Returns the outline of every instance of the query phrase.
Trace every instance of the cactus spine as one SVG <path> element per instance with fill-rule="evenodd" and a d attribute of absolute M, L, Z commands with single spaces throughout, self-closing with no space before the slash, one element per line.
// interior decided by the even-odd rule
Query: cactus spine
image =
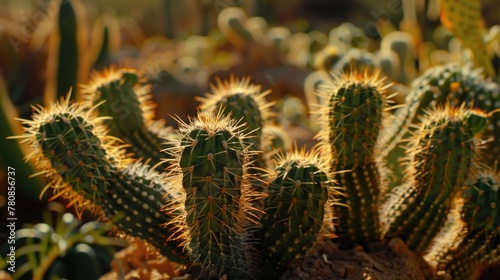
<path fill-rule="evenodd" d="M 268 189 L 269 196 L 265 199 L 265 210 L 266 214 L 261 220 L 260 236 L 262 237 L 263 263 L 265 275 L 274 275 L 280 271 L 276 269 L 300 260 L 313 246 L 322 228 L 325 214 L 325 207 L 328 201 L 329 193 L 333 190 L 330 186 L 333 180 L 328 176 L 328 159 L 320 157 L 319 152 L 315 151 L 307 153 L 303 150 L 293 150 L 285 156 L 281 156 L 271 177 Z"/>
<path fill-rule="evenodd" d="M 174 202 L 179 201 L 179 192 L 171 188 L 167 190 L 163 185 L 161 176 L 147 167 L 139 163 L 126 167 L 122 149 L 105 137 L 101 118 L 92 118 L 93 111 L 78 104 L 72 104 L 66 99 L 52 105 L 48 110 L 38 107 L 32 121 L 24 120 L 26 133 L 20 137 L 30 144 L 34 152 L 27 157 L 35 157 L 43 171 L 40 173 L 52 178 L 52 183 L 47 186 L 56 186 L 56 197 L 61 196 L 69 200 L 69 204 L 75 206 L 79 215 L 87 208 L 99 213 L 115 224 L 120 231 L 145 239 L 160 250 L 162 254 L 182 263 L 186 263 L 181 251 L 180 241 L 164 242 L 174 234 L 174 227 L 163 227 L 164 223 L 182 213 L 178 211 L 179 206 L 168 212 L 160 212 L 164 197 Z M 116 215 L 124 217 L 116 220 Z"/>
<path fill-rule="evenodd" d="M 163 138 L 168 136 L 170 128 L 165 128 L 161 123 L 153 122 L 155 104 L 151 101 L 152 97 L 149 93 L 149 87 L 140 85 L 140 75 L 136 70 L 124 68 L 119 69 L 109 68 L 93 76 L 92 80 L 82 92 L 89 108 L 104 101 L 105 103 L 97 107 L 100 116 L 109 116 L 112 118 L 104 121 L 109 130 L 108 134 L 123 140 L 126 144 L 130 144 L 127 148 L 127 152 L 134 154 L 136 158 L 141 158 L 144 160 L 149 160 L 154 169 L 158 171 L 164 171 L 168 166 L 167 161 L 162 159 L 168 155 L 161 152 L 161 144 L 167 141 Z"/>
<path fill-rule="evenodd" d="M 186 197 L 184 202 L 186 213 L 185 219 L 187 228 L 184 232 L 188 241 L 187 248 L 194 263 L 201 266 L 201 277 L 219 278 L 225 275 L 230 279 L 248 277 L 248 269 L 253 261 L 247 258 L 246 252 L 250 245 L 245 238 L 249 234 L 249 230 L 256 217 L 251 202 L 252 195 L 249 183 L 247 171 L 249 162 L 249 152 L 246 141 L 247 136 L 241 133 L 241 127 L 228 116 L 224 117 L 220 110 L 219 113 L 201 112 L 188 124 L 181 121 L 179 125 L 180 129 L 181 141 L 180 147 L 173 148 L 172 152 L 179 163 L 180 175 L 176 176 L 178 184 L 182 184 L 186 193 Z"/>
<path fill-rule="evenodd" d="M 469 173 L 474 171 L 473 162 L 478 149 L 477 140 L 474 134 L 482 131 L 487 123 L 487 116 L 479 111 L 466 110 L 462 107 L 455 108 L 447 107 L 437 109 L 426 117 L 410 143 L 408 154 L 409 160 L 407 172 L 408 176 L 405 184 L 395 189 L 385 214 L 388 227 L 384 237 L 389 238 L 398 237 L 407 242 L 409 249 L 423 253 L 442 226 L 450 209 L 452 200 L 463 186 Z"/>
<path fill-rule="evenodd" d="M 332 170 L 336 172 L 335 179 L 339 184 L 342 193 L 335 197 L 339 203 L 333 206 L 335 214 L 338 218 L 338 223 L 335 227 L 335 232 L 343 245 L 350 246 L 355 243 L 363 245 L 380 239 L 378 212 L 378 198 L 380 190 L 384 183 L 379 173 L 379 164 L 376 159 L 378 137 L 386 104 L 384 93 L 385 88 L 381 84 L 383 80 L 378 78 L 378 72 L 372 75 L 353 72 L 336 79 L 333 83 L 324 87 L 320 93 L 325 96 L 326 104 L 321 113 L 328 118 L 323 121 L 325 129 L 318 135 L 326 151 L 331 150 L 334 156 Z"/>

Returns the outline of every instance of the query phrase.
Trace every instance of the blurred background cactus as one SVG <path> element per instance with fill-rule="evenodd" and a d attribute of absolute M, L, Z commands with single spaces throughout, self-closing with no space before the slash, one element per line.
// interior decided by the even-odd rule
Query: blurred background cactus
<path fill-rule="evenodd" d="M 157 0 L 107 1 L 77 0 L 11 1 L 0 2 L 0 179 L 7 182 L 8 166 L 15 168 L 16 249 L 19 273 L 13 279 L 77 279 L 78 268 L 91 267 L 84 279 L 160 279 L 185 278 L 268 279 L 442 279 L 492 279 L 499 276 L 493 265 L 500 259 L 496 215 L 500 145 L 500 5 L 493 0 L 419 0 L 357 1 L 295 0 Z M 12 188 L 1 182 L 0 207 L 5 221 Z M 44 209 L 57 207 L 57 225 L 49 224 Z M 65 208 L 48 203 L 49 199 L 66 204 Z M 128 247 L 115 254 L 127 241 Z"/>

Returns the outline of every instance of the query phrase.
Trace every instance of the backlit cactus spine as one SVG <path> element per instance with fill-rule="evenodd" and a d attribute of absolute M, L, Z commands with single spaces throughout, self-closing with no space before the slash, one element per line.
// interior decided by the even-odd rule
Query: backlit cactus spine
<path fill-rule="evenodd" d="M 453 279 L 461 280 L 474 279 L 478 278 L 485 267 L 496 262 L 500 259 L 500 235 L 498 231 L 500 224 L 500 216 L 497 209 L 500 205 L 500 173 L 496 173 L 492 171 L 484 171 L 472 181 L 468 182 L 463 195 L 465 201 L 461 212 L 462 220 L 465 225 L 464 229 L 457 239 L 459 240 L 458 244 L 454 247 L 442 252 L 438 260 L 439 262 L 437 268 L 440 273 L 445 273 Z"/>
<path fill-rule="evenodd" d="M 104 135 L 105 129 L 101 122 L 103 118 L 94 118 L 92 110 L 78 104 L 70 104 L 68 99 L 51 105 L 47 110 L 38 106 L 32 120 L 23 120 L 26 133 L 18 137 L 29 143 L 33 151 L 28 157 L 36 157 L 42 174 L 52 178 L 52 183 L 47 186 L 55 187 L 55 197 L 60 196 L 68 200 L 70 205 L 74 205 L 79 215 L 88 207 L 113 223 L 121 231 L 131 236 L 142 238 L 159 249 L 163 255 L 182 263 L 186 262 L 182 252 L 181 241 L 166 242 L 174 233 L 175 227 L 164 226 L 169 220 L 173 220 L 176 215 L 181 215 L 180 207 L 174 207 L 172 211 L 164 212 L 160 211 L 164 203 L 163 199 L 170 200 L 172 205 L 181 198 L 179 192 L 169 186 L 165 187 L 162 176 L 139 163 L 128 165 L 123 156 L 123 149 L 112 142 Z"/>
<path fill-rule="evenodd" d="M 329 166 L 329 161 L 327 157 L 321 157 L 318 151 L 307 152 L 295 149 L 278 159 L 270 180 L 268 190 L 269 195 L 265 200 L 265 214 L 261 220 L 260 235 L 262 239 L 261 246 L 263 261 L 263 270 L 265 275 L 274 277 L 285 267 L 301 260 L 313 246 L 323 228 L 323 221 L 329 222 L 325 217 L 325 209 L 330 202 L 329 198 L 333 191 L 333 180 L 328 172 Z"/>
<path fill-rule="evenodd" d="M 82 89 L 82 93 L 88 107 L 92 107 L 105 101 L 102 105 L 98 106 L 96 110 L 100 116 L 112 117 L 104 121 L 109 130 L 108 134 L 122 140 L 129 145 L 126 152 L 133 153 L 135 158 L 141 158 L 145 161 L 149 161 L 155 170 L 162 171 L 168 167 L 167 161 L 163 160 L 167 155 L 159 150 L 167 147 L 161 144 L 168 141 L 164 139 L 172 130 L 171 128 L 163 127 L 163 123 L 153 122 L 155 105 L 152 101 L 152 96 L 149 92 L 149 86 L 141 85 L 141 79 L 140 74 L 135 69 L 125 68 L 116 69 L 112 67 L 95 74 L 90 82 Z"/>
<path fill-rule="evenodd" d="M 186 228 L 182 232 L 186 237 L 187 242 L 186 247 L 194 263 L 200 266 L 200 277 L 219 278 L 225 275 L 229 279 L 248 277 L 252 266 L 252 260 L 246 256 L 251 247 L 247 237 L 256 223 L 256 211 L 251 204 L 254 194 L 251 189 L 247 172 L 249 161 L 249 150 L 246 142 L 248 136 L 242 133 L 236 121 L 228 116 L 224 116 L 220 113 L 201 112 L 187 124 L 179 120 L 180 146 L 173 148 L 170 152 L 175 156 L 179 166 L 178 175 L 172 175 L 176 184 L 183 186 L 185 191 L 185 218 Z"/>
<path fill-rule="evenodd" d="M 225 81 L 217 80 L 217 85 L 211 85 L 211 93 L 204 98 L 198 98 L 202 102 L 200 110 L 216 113 L 220 111 L 227 115 L 231 114 L 232 118 L 239 121 L 242 124 L 241 129 L 247 131 L 248 137 L 247 141 L 253 145 L 250 148 L 254 151 L 262 151 L 263 147 L 269 144 L 269 140 L 263 137 L 263 127 L 268 125 L 272 114 L 269 108 L 274 103 L 266 101 L 266 97 L 271 91 L 261 91 L 261 86 L 250 84 L 250 78 L 235 78 L 233 75 L 230 79 Z M 262 167 L 266 166 L 261 152 L 257 156 L 256 165 Z"/>
<path fill-rule="evenodd" d="M 379 207 L 378 197 L 380 190 L 384 188 L 384 183 L 379 172 L 380 164 L 377 160 L 377 143 L 384 113 L 387 106 L 385 94 L 385 87 L 381 85 L 383 80 L 378 77 L 378 72 L 372 75 L 352 72 L 336 79 L 322 88 L 319 94 L 324 96 L 326 103 L 320 111 L 323 117 L 323 131 L 318 135 L 326 154 L 330 150 L 333 156 L 331 169 L 335 172 L 335 180 L 339 183 L 340 193 L 334 197 L 339 202 L 333 206 L 335 215 L 338 219 L 334 229 L 342 245 L 349 246 L 359 244 L 364 246 L 371 242 L 380 240 L 378 211 Z"/>
<path fill-rule="evenodd" d="M 405 241 L 410 249 L 419 252 L 423 252 L 442 227 L 450 210 L 452 201 L 464 185 L 468 176 L 475 169 L 474 162 L 478 149 L 478 141 L 477 134 L 486 127 L 488 120 L 487 116 L 480 111 L 467 110 L 462 107 L 455 108 L 447 107 L 437 109 L 426 116 L 419 129 L 415 133 L 409 146 L 408 155 L 409 162 L 406 172 L 408 176 L 406 183 L 394 189 L 388 202 L 384 215 L 387 219 L 386 224 L 385 238 L 389 239 L 397 237 Z"/>

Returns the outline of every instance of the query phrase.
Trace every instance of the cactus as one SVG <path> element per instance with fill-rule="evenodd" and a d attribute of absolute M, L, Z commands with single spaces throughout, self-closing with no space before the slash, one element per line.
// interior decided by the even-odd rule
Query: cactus
<path fill-rule="evenodd" d="M 339 224 L 335 226 L 335 232 L 344 246 L 351 246 L 355 243 L 365 246 L 369 243 L 380 240 L 378 214 L 378 198 L 380 190 L 385 188 L 379 172 L 380 167 L 376 158 L 377 152 L 377 141 L 382 123 L 383 113 L 387 106 L 387 102 L 385 98 L 385 88 L 381 84 L 383 80 L 378 77 L 378 72 L 371 76 L 366 72 L 362 74 L 352 72 L 336 79 L 334 83 L 323 87 L 320 93 L 327 102 L 320 111 L 323 116 L 323 130 L 318 136 L 324 148 L 325 152 L 330 151 L 334 154 L 331 170 L 336 172 L 335 179 L 339 183 L 342 194 L 335 196 L 339 203 L 333 206 Z"/>
<path fill-rule="evenodd" d="M 247 256 L 246 252 L 251 245 L 245 237 L 251 234 L 252 224 L 256 223 L 256 210 L 251 204 L 253 195 L 247 171 L 249 164 L 249 152 L 247 141 L 248 136 L 242 133 L 240 125 L 220 111 L 216 114 L 209 112 L 200 112 L 196 119 L 192 118 L 189 124 L 179 121 L 181 139 L 179 147 L 173 148 L 170 152 L 176 156 L 176 160 L 179 164 L 177 176 L 172 175 L 175 183 L 183 186 L 186 193 L 184 205 L 186 213 L 185 218 L 186 227 L 182 234 L 186 235 L 188 250 L 193 262 L 199 265 L 201 277 L 221 277 L 225 274 L 229 279 L 247 277 L 251 270 L 253 260 Z"/>
<path fill-rule="evenodd" d="M 123 157 L 122 152 L 109 141 L 105 140 L 104 128 L 100 124 L 103 118 L 94 118 L 90 115 L 92 110 L 86 111 L 82 107 L 70 103 L 69 98 L 51 104 L 49 108 L 45 110 L 42 106 L 34 107 L 35 113 L 32 120 L 22 120 L 25 129 L 25 133 L 14 138 L 22 139 L 20 143 L 27 143 L 33 151 L 26 156 L 26 160 L 34 159 L 41 171 L 39 174 L 49 178 L 50 183 L 45 187 L 44 191 L 53 186 L 55 197 L 61 196 L 69 201 L 68 206 L 74 205 L 79 217 L 87 207 L 97 213 L 108 186 L 112 170 L 109 170 L 109 165 L 122 165 Z"/>
<path fill-rule="evenodd" d="M 375 64 L 380 66 L 380 67 L 384 73 L 384 74 L 388 76 L 390 80 L 394 81 L 397 80 L 399 73 L 401 72 L 399 59 L 397 55 L 394 51 L 390 50 L 380 50 L 375 54 L 375 58 L 377 62 Z"/>
<path fill-rule="evenodd" d="M 488 113 L 494 109 L 494 100 L 498 99 L 500 89 L 497 84 L 485 81 L 481 74 L 480 70 L 475 70 L 468 66 L 460 66 L 456 64 L 449 64 L 447 65 L 431 68 L 413 82 L 412 91 L 406 98 L 406 106 L 397 111 L 393 123 L 385 132 L 387 136 L 385 137 L 386 142 L 381 145 L 388 147 L 381 155 L 387 159 L 389 168 L 394 171 L 393 181 L 391 183 L 391 187 L 400 185 L 404 169 L 398 160 L 403 157 L 405 150 L 404 144 L 401 140 L 407 139 L 415 129 L 413 125 L 417 123 L 419 117 L 427 110 L 433 107 L 446 104 L 447 103 L 453 106 L 460 106 L 463 102 L 475 108 L 479 108 Z M 489 127 L 485 137 L 489 137 L 494 133 Z M 494 155 L 486 160 L 491 163 L 496 159 Z M 495 149 L 494 141 L 490 146 L 491 149 Z M 496 114 L 492 119 L 497 118 Z"/>
<path fill-rule="evenodd" d="M 333 191 L 333 181 L 328 172 L 329 158 L 320 157 L 318 150 L 307 153 L 303 150 L 293 150 L 285 156 L 281 155 L 277 162 L 269 184 L 269 195 L 265 200 L 265 210 L 266 214 L 261 221 L 260 236 L 262 237 L 263 263 L 264 274 L 275 277 L 280 270 L 275 267 L 283 268 L 301 260 L 311 249 L 322 229 L 325 215 L 325 207 L 329 200 L 329 196 Z"/>
<path fill-rule="evenodd" d="M 370 53 L 365 50 L 353 48 L 354 49 L 349 49 L 346 53 L 342 55 L 338 61 L 336 62 L 331 70 L 335 72 L 350 71 L 351 69 L 355 69 L 360 72 L 367 71 L 373 72 L 375 68 L 379 68 L 378 62 L 375 58 L 373 54 Z"/>
<path fill-rule="evenodd" d="M 127 166 L 128 161 L 123 158 L 123 148 L 114 144 L 104 133 L 103 118 L 94 118 L 92 110 L 78 103 L 70 104 L 68 97 L 46 109 L 38 106 L 32 120 L 24 120 L 26 133 L 18 137 L 24 142 L 28 142 L 33 151 L 27 158 L 35 157 L 42 171 L 39 173 L 51 178 L 51 183 L 45 187 L 55 186 L 55 194 L 53 198 L 61 196 L 69 201 L 69 205 L 74 205 L 79 217 L 85 209 L 89 209 L 114 223 L 120 231 L 145 239 L 160 250 L 162 254 L 176 261 L 185 262 L 181 250 L 181 240 L 173 238 L 173 242 L 165 242 L 174 235 L 176 228 L 172 226 L 161 226 L 182 213 L 175 203 L 180 201 L 180 193 L 172 186 L 164 187 L 162 176 L 140 163 Z M 161 211 L 164 197 L 170 201 L 169 211 Z M 116 215 L 124 217 L 116 221 Z"/>
<path fill-rule="evenodd" d="M 452 279 L 476 279 L 487 266 L 498 261 L 500 254 L 500 241 L 498 231 L 498 227 L 500 224 L 500 218 L 497 214 L 497 206 L 500 202 L 500 198 L 498 191 L 500 184 L 500 173 L 496 173 L 491 170 L 483 171 L 473 180 L 468 181 L 463 196 L 465 201 L 461 211 L 462 222 L 465 224 L 464 228 L 456 238 L 456 245 L 450 248 L 442 248 L 435 258 L 438 262 L 437 269 L 440 273 L 444 273 L 452 277 Z"/>
<path fill-rule="evenodd" d="M 408 177 L 404 184 L 394 189 L 385 214 L 387 227 L 384 234 L 386 239 L 397 237 L 408 243 L 409 248 L 418 252 L 422 252 L 426 249 L 443 225 L 450 208 L 453 197 L 459 193 L 468 175 L 476 169 L 474 162 L 478 149 L 478 143 L 477 134 L 485 128 L 487 123 L 487 116 L 480 111 L 466 110 L 462 107 L 454 108 L 447 106 L 428 114 L 419 129 L 414 135 L 408 151 L 408 162 L 406 173 Z"/>
<path fill-rule="evenodd" d="M 77 19 L 73 5 L 70 1 L 62 1 L 59 10 L 59 18 L 58 22 L 60 39 L 58 51 L 57 82 L 56 97 L 64 97 L 69 90 L 72 89 L 76 90 L 78 76 L 79 58 L 77 31 L 78 25 Z"/>
<path fill-rule="evenodd" d="M 407 84 L 412 81 L 416 73 L 416 70 L 414 64 L 414 58 L 416 54 L 414 43 L 413 39 L 410 34 L 405 32 L 400 31 L 396 31 L 390 33 L 383 38 L 381 44 L 381 50 L 391 50 L 395 52 L 398 56 L 400 64 L 400 70 L 399 75 L 396 80 L 397 81 L 404 84 Z"/>
<path fill-rule="evenodd" d="M 103 198 L 101 207 L 105 217 L 113 221 L 117 228 L 128 235 L 141 238 L 158 249 L 161 254 L 178 263 L 187 263 L 187 257 L 183 250 L 182 245 L 185 241 L 177 232 L 179 226 L 170 222 L 183 215 L 181 190 L 176 189 L 174 185 L 166 183 L 166 174 L 160 174 L 141 163 L 134 163 L 119 171 L 115 171 L 115 175 L 111 180 L 110 192 Z"/>
<path fill-rule="evenodd" d="M 262 128 L 269 124 L 271 113 L 269 108 L 274 103 L 267 102 L 265 98 L 271 91 L 267 91 L 261 92 L 261 86 L 250 84 L 250 78 L 244 78 L 240 79 L 233 76 L 230 79 L 225 81 L 217 80 L 217 85 L 212 85 L 211 90 L 211 94 L 204 98 L 197 99 L 202 102 L 201 109 L 205 111 L 209 111 L 213 113 L 220 111 L 227 115 L 231 113 L 231 117 L 247 125 L 240 128 L 248 131 L 248 137 L 247 141 L 252 144 L 250 148 L 254 151 L 262 151 L 263 147 L 267 146 L 269 141 L 262 137 Z M 261 152 L 257 157 L 257 166 L 264 166 L 264 160 Z"/>
<path fill-rule="evenodd" d="M 220 29 L 224 34 L 229 41 L 238 49 L 243 49 L 246 44 L 254 42 L 254 39 L 252 35 L 245 26 L 245 22 L 247 21 L 247 16 L 243 9 L 237 7 L 225 8 L 227 9 L 222 10 L 218 17 L 218 25 Z"/>
<path fill-rule="evenodd" d="M 116 69 L 112 67 L 94 75 L 92 79 L 82 92 L 88 107 L 92 107 L 104 101 L 105 103 L 97 107 L 100 116 L 110 116 L 111 118 L 103 121 L 109 130 L 109 134 L 123 140 L 126 144 L 130 144 L 126 151 L 134 154 L 136 158 L 141 158 L 144 160 L 148 160 L 155 170 L 160 171 L 165 170 L 168 166 L 167 161 L 163 160 L 167 155 L 161 152 L 162 144 L 167 141 L 172 129 L 167 127 L 163 127 L 158 121 L 153 125 L 154 111 L 155 104 L 151 101 L 152 97 L 149 93 L 149 87 L 140 85 L 140 75 L 136 70 L 127 68 Z"/>

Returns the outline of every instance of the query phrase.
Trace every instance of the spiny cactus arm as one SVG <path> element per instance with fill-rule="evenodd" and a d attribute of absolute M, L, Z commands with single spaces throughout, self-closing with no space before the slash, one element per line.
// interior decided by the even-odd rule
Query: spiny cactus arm
<path fill-rule="evenodd" d="M 209 94 L 203 97 L 196 99 L 201 102 L 200 106 L 201 110 L 216 113 L 219 111 L 223 111 L 225 115 L 231 114 L 232 118 L 242 123 L 246 123 L 248 128 L 243 127 L 252 138 L 247 139 L 254 145 L 259 144 L 262 133 L 262 127 L 269 123 L 273 115 L 269 108 L 275 103 L 266 101 L 266 96 L 270 94 L 270 91 L 261 91 L 261 85 L 250 84 L 250 77 L 238 78 L 231 75 L 230 79 L 223 81 L 217 78 L 217 84 L 211 85 Z M 261 145 L 250 147 L 254 150 L 259 149 Z"/>
<path fill-rule="evenodd" d="M 385 181 L 381 179 L 379 172 L 379 163 L 376 159 L 378 152 L 377 143 L 384 113 L 388 109 L 385 93 L 385 87 L 381 85 L 383 80 L 378 77 L 379 72 L 371 75 L 366 72 L 362 74 L 354 71 L 337 78 L 332 83 L 325 85 L 319 93 L 326 101 L 319 113 L 323 116 L 322 122 L 323 130 L 318 135 L 325 154 L 331 151 L 334 155 L 331 168 L 335 173 L 335 179 L 339 184 L 342 193 L 335 198 L 340 202 L 333 207 L 339 218 L 338 223 L 335 228 L 336 233 L 344 245 L 351 246 L 355 243 L 366 245 L 370 242 L 380 240 L 378 214 L 378 198 L 380 190 L 384 188 Z"/>
<path fill-rule="evenodd" d="M 211 85 L 211 93 L 203 98 L 198 98 L 201 103 L 201 110 L 216 113 L 221 110 L 225 115 L 230 115 L 234 119 L 245 125 L 240 127 L 246 131 L 249 136 L 247 141 L 251 143 L 251 149 L 254 151 L 262 151 L 263 147 L 270 145 L 269 139 L 263 137 L 262 128 L 270 124 L 272 114 L 270 107 L 275 103 L 266 101 L 266 97 L 271 91 L 261 91 L 261 86 L 250 84 L 250 78 L 236 78 L 232 75 L 229 80 L 221 81 L 219 78 L 216 85 Z M 257 156 L 255 165 L 263 167 L 266 163 L 261 152 Z"/>
<path fill-rule="evenodd" d="M 333 177 L 328 175 L 329 163 L 328 157 L 323 157 L 317 149 L 306 154 L 305 149 L 300 150 L 295 149 L 285 155 L 281 154 L 277 161 L 275 170 L 272 172 L 268 190 L 269 195 L 265 200 L 265 214 L 261 220 L 261 226 L 259 233 L 262 239 L 261 246 L 264 275 L 275 275 L 287 266 L 302 259 L 314 245 L 323 227 L 323 222 L 330 222 L 325 216 L 325 207 L 330 207 L 332 194 L 336 191 L 333 187 Z"/>
<path fill-rule="evenodd" d="M 460 106 L 463 102 L 475 108 L 479 108 L 487 112 L 493 111 L 492 104 L 494 99 L 500 95 L 498 85 L 487 81 L 483 77 L 480 69 L 474 69 L 469 65 L 461 66 L 455 63 L 435 67 L 428 70 L 414 81 L 412 85 L 413 90 L 406 98 L 406 102 L 407 106 L 400 108 L 396 113 L 393 122 L 385 131 L 384 141 L 383 146 L 388 147 L 382 151 L 381 156 L 387 159 L 389 167 L 394 173 L 394 178 L 402 178 L 404 168 L 399 161 L 404 155 L 405 148 L 402 140 L 408 139 L 415 130 L 414 124 L 416 124 L 425 111 L 436 106 L 441 106 L 447 103 L 453 106 Z M 396 180 L 391 183 L 391 187 L 397 186 L 401 184 L 401 180 Z M 496 147 L 492 144 L 492 148 Z"/>
<path fill-rule="evenodd" d="M 69 201 L 69 205 L 75 205 L 79 216 L 86 207 L 99 213 L 112 222 L 122 231 L 130 235 L 142 238 L 158 248 L 167 256 L 178 261 L 183 261 L 178 242 L 165 242 L 174 232 L 172 228 L 162 226 L 182 213 L 172 211 L 165 213 L 160 212 L 163 204 L 163 196 L 170 200 L 172 205 L 177 200 L 178 194 L 171 188 L 165 191 L 161 182 L 161 176 L 140 164 L 125 167 L 127 162 L 123 157 L 123 148 L 117 146 L 105 136 L 105 129 L 101 122 L 103 118 L 94 118 L 92 110 L 75 103 L 71 105 L 68 98 L 52 105 L 47 109 L 38 106 L 32 120 L 23 120 L 26 131 L 20 138 L 29 143 L 33 151 L 30 157 L 34 157 L 43 169 L 41 173 L 52 178 L 52 183 L 48 186 L 55 186 L 56 196 L 61 196 Z M 123 220 L 114 220 L 117 213 L 126 215 Z"/>
<path fill-rule="evenodd" d="M 114 166 L 119 166 L 125 162 L 122 151 L 119 146 L 113 144 L 114 140 L 105 137 L 105 129 L 102 124 L 103 118 L 95 118 L 91 116 L 91 110 L 86 111 L 83 107 L 76 104 L 70 104 L 69 97 L 50 105 L 48 109 L 38 106 L 33 108 L 35 112 L 31 120 L 21 120 L 25 130 L 24 134 L 15 137 L 28 144 L 33 151 L 25 157 L 28 160 L 33 158 L 41 171 L 35 175 L 43 175 L 49 178 L 50 182 L 43 191 L 53 186 L 55 195 L 54 197 L 61 196 L 69 201 L 68 206 L 74 205 L 80 216 L 85 208 L 96 210 L 101 203 L 109 186 L 109 179 L 114 171 Z"/>
<path fill-rule="evenodd" d="M 183 240 L 177 231 L 177 226 L 173 221 L 184 214 L 181 207 L 182 199 L 180 190 L 176 190 L 172 184 L 167 183 L 167 175 L 158 173 L 142 163 L 134 163 L 119 171 L 115 171 L 108 194 L 103 200 L 102 209 L 105 217 L 113 222 L 119 230 L 131 236 L 138 237 L 145 240 L 150 244 L 159 249 L 161 254 L 178 263 L 188 263 L 188 258 L 183 250 Z"/>
<path fill-rule="evenodd" d="M 254 42 L 254 38 L 245 25 L 247 19 L 247 15 L 242 8 L 232 7 L 222 10 L 217 19 L 218 25 L 220 29 L 224 34 L 228 41 L 232 43 L 235 47 L 241 50 L 244 49 L 247 44 Z"/>
<path fill-rule="evenodd" d="M 409 162 L 407 171 L 408 175 L 407 184 L 397 191 L 393 192 L 395 195 L 389 200 L 386 223 L 388 227 L 385 233 L 385 239 L 398 237 L 407 243 L 410 249 L 419 252 L 424 251 L 443 225 L 450 208 L 451 201 L 464 185 L 467 178 L 477 167 L 475 162 L 478 149 L 478 142 L 477 133 L 481 132 L 485 127 L 487 116 L 480 111 L 467 110 L 463 107 L 455 108 L 446 106 L 428 113 L 419 129 L 414 135 L 409 147 L 408 156 Z"/>
<path fill-rule="evenodd" d="M 160 128 L 156 123 L 153 130 L 149 127 L 153 122 L 155 105 L 149 92 L 149 86 L 140 86 L 141 74 L 134 69 L 126 68 L 115 69 L 113 66 L 98 73 L 94 74 L 91 81 L 82 90 L 82 94 L 88 107 L 92 107 L 99 103 L 106 101 L 97 109 L 99 116 L 110 116 L 111 118 L 105 121 L 105 125 L 109 128 L 109 134 L 119 138 L 129 145 L 127 151 L 134 154 L 136 158 L 141 158 L 148 161 L 158 171 L 163 171 L 168 167 L 167 162 L 162 159 L 168 155 L 161 152 L 162 144 L 166 141 L 161 136 L 161 130 L 169 130 L 169 128 Z"/>
<path fill-rule="evenodd" d="M 475 178 L 467 182 L 463 196 L 465 201 L 461 211 L 462 220 L 465 225 L 464 229 L 457 239 L 461 241 L 457 246 L 443 250 L 438 259 L 438 271 L 449 275 L 454 279 L 474 279 L 474 275 L 479 276 L 486 267 L 500 260 L 500 236 L 498 230 L 500 223 L 500 217 L 497 206 L 500 202 L 499 187 L 500 189 L 500 174 L 492 169 L 483 171 Z"/>
<path fill-rule="evenodd" d="M 187 247 L 194 263 L 200 265 L 200 273 L 206 277 L 221 277 L 226 274 L 228 278 L 241 277 L 248 277 L 248 269 L 253 261 L 246 258 L 245 251 L 250 245 L 245 242 L 244 237 L 249 226 L 256 223 L 256 211 L 251 205 L 252 194 L 247 176 L 249 150 L 246 143 L 248 136 L 243 134 L 239 125 L 229 116 L 224 116 L 220 110 L 217 115 L 210 112 L 199 112 L 197 118 L 192 118 L 189 123 L 179 122 L 181 143 L 179 147 L 173 148 L 170 152 L 176 156 L 182 176 L 178 183 L 182 185 L 186 193 L 185 203 L 186 216 L 185 214 Z"/>

